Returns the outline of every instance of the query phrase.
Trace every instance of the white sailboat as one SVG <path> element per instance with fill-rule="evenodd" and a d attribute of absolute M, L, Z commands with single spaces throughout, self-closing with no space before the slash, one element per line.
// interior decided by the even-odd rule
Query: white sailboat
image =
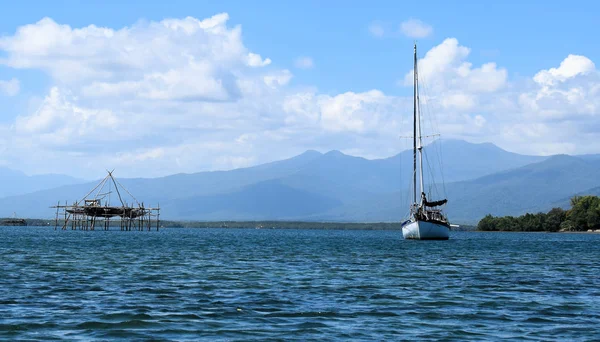
<path fill-rule="evenodd" d="M 414 48 L 414 101 L 413 124 L 413 201 L 410 207 L 410 218 L 402 223 L 402 231 L 405 239 L 429 240 L 447 240 L 449 237 L 450 224 L 440 207 L 447 203 L 446 199 L 435 201 L 428 201 L 424 190 L 423 167 L 423 151 L 419 102 L 418 89 L 417 48 L 415 43 Z M 417 196 L 417 174 L 419 175 L 420 185 L 420 197 Z"/>

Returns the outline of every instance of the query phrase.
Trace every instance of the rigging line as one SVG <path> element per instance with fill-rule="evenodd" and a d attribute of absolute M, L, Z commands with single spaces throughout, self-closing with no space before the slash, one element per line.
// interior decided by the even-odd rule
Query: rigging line
<path fill-rule="evenodd" d="M 429 90 L 428 83 L 426 79 L 421 80 L 423 91 L 425 94 L 427 101 L 428 106 L 425 107 L 426 114 L 432 129 L 432 131 L 437 132 L 441 132 L 439 128 L 439 126 L 436 119 L 435 110 L 432 112 L 430 105 L 433 106 L 435 102 L 430 94 L 431 94 Z"/>
<path fill-rule="evenodd" d="M 411 198 L 412 190 L 413 192 L 412 185 L 413 185 L 412 180 L 410 177 L 407 177 L 404 181 L 401 186 L 406 196 L 406 200 L 407 202 L 403 204 L 409 204 L 409 199 Z M 410 216 L 410 206 L 408 205 L 404 207 L 408 207 L 407 216 Z M 408 147 L 405 151 L 405 152 L 409 152 L 410 150 Z M 410 172 L 406 175 L 410 176 Z M 404 185 L 408 185 L 405 188 Z"/>
<path fill-rule="evenodd" d="M 439 138 L 434 141 L 431 144 L 435 153 L 440 169 L 440 173 L 442 184 L 443 194 L 445 198 L 447 197 L 445 182 L 444 161 L 443 157 L 441 153 L 441 138 Z M 431 121 L 432 126 L 439 126 L 435 115 L 431 115 L 430 119 Z M 439 190 L 436 185 L 436 191 L 440 191 Z"/>
<path fill-rule="evenodd" d="M 412 183 L 411 172 L 406 173 L 407 178 L 405 179 L 401 178 L 400 187 L 401 192 L 406 195 L 407 205 L 412 196 L 413 188 L 412 189 L 413 181 Z M 413 153 L 410 153 L 412 149 L 407 143 L 407 141 L 405 141 L 403 146 L 403 150 L 400 155 L 400 160 L 401 165 L 406 164 L 402 161 L 405 153 L 407 157 L 411 157 Z M 410 216 L 410 208 L 407 215 Z M 411 165 L 409 163 L 405 165 Z"/>
<path fill-rule="evenodd" d="M 126 206 L 124 202 L 123 201 L 118 188 L 117 184 L 115 183 L 116 181 L 117 180 L 113 177 L 112 172 L 115 170 L 113 169 L 114 170 L 110 171 L 107 170 L 108 173 L 109 171 L 109 175 L 111 179 L 115 186 L 115 189 L 117 193 L 119 200 L 122 206 L 124 207 Z"/>
<path fill-rule="evenodd" d="M 399 207 L 402 208 L 404 204 L 404 198 L 406 194 L 405 192 L 404 183 L 403 160 L 403 154 L 401 151 L 398 155 L 399 175 L 399 183 L 398 181 L 399 189 L 398 187 L 400 200 Z M 402 214 L 400 219 L 404 219 L 404 215 Z M 402 150 L 403 146 L 401 146 Z"/>
<path fill-rule="evenodd" d="M 94 200 L 98 200 L 98 196 L 99 196 L 101 191 L 103 190 L 105 185 L 107 181 L 107 178 L 105 178 L 105 179 L 102 183 L 101 187 L 99 188 L 97 193 L 96 194 L 94 198 Z"/>
<path fill-rule="evenodd" d="M 432 195 L 439 196 L 439 189 L 437 188 L 437 184 L 435 174 L 433 170 L 432 163 L 429 158 L 429 154 L 424 151 L 426 150 L 422 150 L 422 155 L 424 155 L 427 167 L 428 174 L 430 177 L 431 181 L 428 185 L 429 189 L 429 193 Z M 431 143 L 427 145 L 431 147 Z"/>
<path fill-rule="evenodd" d="M 134 200 L 139 207 L 140 205 L 140 204 L 136 198 L 122 185 L 119 181 L 113 178 L 113 179 L 118 185 L 122 187 L 122 189 L 126 191 Z"/>
<path fill-rule="evenodd" d="M 109 188 L 108 197 L 108 201 L 107 205 L 111 205 L 111 198 L 112 186 L 112 182 L 109 182 Z"/>
<path fill-rule="evenodd" d="M 75 205 L 79 205 L 80 202 L 84 200 L 102 184 L 107 180 L 105 179 L 109 176 L 106 176 L 105 178 L 96 185 L 96 187 L 95 187 L 84 196 L 81 200 L 77 201 Z"/>
<path fill-rule="evenodd" d="M 425 157 L 425 159 L 429 173 L 430 178 L 432 181 L 432 183 L 428 184 L 430 190 L 429 192 L 431 195 L 432 191 L 431 192 L 432 187 L 431 184 L 435 184 L 435 179 L 428 156 L 425 152 L 423 148 L 421 148 L 420 152 L 421 160 L 423 159 L 423 154 Z M 422 116 L 421 109 L 421 105 L 420 101 L 419 101 L 418 112 L 420 121 L 420 125 L 422 120 L 421 118 Z M 421 165 L 421 178 L 423 173 L 422 166 L 422 162 Z M 419 127 L 419 131 L 421 132 L 421 127 Z M 421 141 L 420 146 L 422 147 L 422 142 Z M 421 181 L 421 184 L 423 184 L 423 181 Z M 426 189 L 422 189 L 423 192 Z M 417 99 L 420 100 L 420 97 Z M 436 191 L 437 193 L 437 189 L 436 187 Z"/>
<path fill-rule="evenodd" d="M 446 187 L 446 183 L 444 165 L 444 160 L 442 152 L 442 141 L 441 137 L 437 139 L 437 143 L 434 148 L 436 156 L 440 166 L 440 170 L 442 185 L 443 194 L 442 198 L 448 198 L 448 193 Z M 427 105 L 425 109 L 429 115 L 428 119 L 432 127 L 434 132 L 441 132 L 437 116 L 432 113 L 430 108 Z M 428 99 L 433 99 L 429 95 L 430 93 L 428 84 L 426 80 L 422 80 L 423 89 Z M 436 106 L 437 100 L 432 100 L 427 103 L 432 106 Z M 435 186 L 435 191 L 439 193 L 438 185 L 436 181 Z M 433 112 L 435 113 L 435 109 Z"/>
<path fill-rule="evenodd" d="M 442 181 L 442 185 L 444 194 L 444 198 L 447 198 L 447 193 L 445 183 L 444 159 L 443 158 L 441 142 L 441 137 L 440 137 L 434 149 L 438 158 L 440 166 L 440 170 Z M 428 105 L 425 109 L 426 109 L 431 126 L 434 131 L 441 132 L 438 120 L 436 115 L 432 114 L 432 113 Z M 423 89 L 428 99 L 432 98 L 428 95 L 430 94 L 428 85 L 426 80 L 422 80 Z M 431 103 L 432 107 L 435 103 L 435 101 L 428 101 L 428 104 Z"/>
<path fill-rule="evenodd" d="M 434 189 L 437 195 L 438 190 L 437 187 L 435 180 L 433 169 L 429 160 L 428 155 L 429 154 L 425 153 L 425 158 L 431 180 L 432 180 L 430 184 L 428 184 L 430 189 L 430 193 L 433 194 L 432 188 L 433 189 Z"/>
<path fill-rule="evenodd" d="M 443 164 L 443 147 L 442 140 L 440 137 L 439 142 L 439 152 L 441 163 L 441 169 L 442 183 L 444 195 L 444 198 L 448 198 L 445 184 L 445 180 Z"/>

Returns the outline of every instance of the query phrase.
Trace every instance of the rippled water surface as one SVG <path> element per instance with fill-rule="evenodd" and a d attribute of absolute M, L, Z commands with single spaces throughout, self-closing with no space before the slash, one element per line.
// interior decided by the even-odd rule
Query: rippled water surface
<path fill-rule="evenodd" d="M 165 229 L 159 232 L 83 231 L 55 231 L 51 228 L 3 227 L 0 231 L 0 339 L 5 340 L 274 340 L 411 340 L 419 339 L 484 340 L 507 338 L 517 340 L 600 340 L 600 234 L 493 233 L 454 233 L 449 241 L 404 241 L 399 231 L 376 231 L 241 229 Z"/>

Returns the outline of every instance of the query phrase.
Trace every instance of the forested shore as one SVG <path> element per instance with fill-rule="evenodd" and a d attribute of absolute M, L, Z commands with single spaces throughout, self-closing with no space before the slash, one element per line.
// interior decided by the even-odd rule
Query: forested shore
<path fill-rule="evenodd" d="M 485 216 L 477 225 L 477 230 L 482 231 L 522 231 L 571 232 L 581 232 L 594 231 L 600 228 L 600 197 L 594 196 L 574 196 L 570 202 L 571 208 L 567 210 L 560 208 L 554 208 L 546 213 L 539 212 L 534 214 L 530 213 L 516 217 L 511 216 L 497 217 L 490 215 Z"/>

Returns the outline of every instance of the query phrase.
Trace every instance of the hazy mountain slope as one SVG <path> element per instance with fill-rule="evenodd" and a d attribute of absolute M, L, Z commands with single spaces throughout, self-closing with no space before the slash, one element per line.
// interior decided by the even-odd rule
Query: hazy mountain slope
<path fill-rule="evenodd" d="M 0 189 L 0 197 L 24 194 L 46 189 L 49 189 L 71 184 L 76 184 L 85 182 L 84 180 L 64 175 L 54 174 L 47 174 L 28 176 L 22 172 L 6 168 L 0 168 L 0 180 L 1 184 Z"/>
<path fill-rule="evenodd" d="M 386 159 L 368 160 L 363 158 L 349 156 L 337 151 L 331 151 L 313 160 L 297 172 L 286 178 L 286 183 L 298 188 L 310 188 L 315 191 L 326 189 L 343 196 L 347 199 L 360 190 L 363 194 L 374 193 L 385 193 L 396 192 L 407 187 L 411 184 L 412 175 L 413 157 L 412 151 L 405 151 L 395 156 Z M 546 157 L 520 155 L 505 151 L 492 144 L 473 144 L 458 140 L 436 141 L 427 150 L 432 151 L 424 163 L 425 169 L 434 171 L 433 179 L 438 182 L 444 180 L 448 182 L 471 179 L 498 172 L 512 169 L 545 159 Z M 348 194 L 340 189 L 351 189 L 353 194 Z M 440 168 L 439 158 L 440 154 L 444 158 Z M 440 174 L 443 167 L 444 177 Z"/>
<path fill-rule="evenodd" d="M 496 215 L 513 215 L 550 209 L 553 203 L 563 198 L 567 198 L 577 193 L 600 185 L 599 169 L 596 165 L 575 157 L 564 155 L 557 155 L 538 163 L 531 164 L 514 170 L 502 172 L 472 180 L 448 185 L 448 196 L 450 200 L 447 210 L 458 219 L 465 220 L 475 220 L 489 213 Z"/>
<path fill-rule="evenodd" d="M 379 168 L 376 162 L 358 157 L 349 156 L 337 151 L 331 151 L 315 159 L 296 172 L 288 176 L 281 178 L 282 182 L 292 187 L 337 198 L 344 202 L 352 202 L 357 198 L 361 198 L 372 193 L 386 192 L 396 185 L 397 179 Z"/>
<path fill-rule="evenodd" d="M 203 172 L 191 174 L 178 174 L 165 177 L 153 178 L 117 179 L 135 198 L 147 205 L 166 204 L 176 199 L 206 196 L 236 191 L 246 186 L 292 174 L 314 159 L 323 156 L 318 151 L 308 151 L 302 154 L 292 158 L 256 166 L 228 171 Z M 36 218 L 53 216 L 53 211 L 47 207 L 54 205 L 59 201 L 71 203 L 80 199 L 98 184 L 99 180 L 92 182 L 60 187 L 48 190 L 43 190 L 28 194 L 4 198 L 0 198 L 0 216 L 7 216 L 16 211 L 19 216 Z M 126 194 L 122 194 L 126 201 L 130 203 L 134 201 Z M 117 196 L 113 189 L 112 201 L 116 201 Z M 114 173 L 118 178 L 118 172 Z"/>
<path fill-rule="evenodd" d="M 577 157 L 587 161 L 600 161 L 600 154 L 586 154 L 584 155 L 575 155 L 575 157 Z"/>
<path fill-rule="evenodd" d="M 251 184 L 286 176 L 297 171 L 315 159 L 321 157 L 321 153 L 314 151 L 308 151 L 290 159 L 259 165 L 254 167 L 244 168 L 226 171 L 203 172 L 188 174 L 179 174 L 158 178 L 123 179 L 119 181 L 133 194 L 138 198 L 145 198 L 148 202 L 164 202 L 172 199 L 229 192 Z"/>
<path fill-rule="evenodd" d="M 407 214 L 410 193 L 406 190 L 411 180 L 412 152 L 408 151 L 387 159 L 371 160 L 345 155 L 337 150 L 322 154 L 311 150 L 296 157 L 281 161 L 238 170 L 175 175 L 153 179 L 124 179 L 120 180 L 138 199 L 148 205 L 160 204 L 163 209 L 162 216 L 171 219 L 218 220 L 233 219 L 279 219 L 353 221 L 398 221 Z M 446 179 L 460 178 L 466 175 L 481 175 L 473 179 L 446 183 L 445 189 L 449 199 L 448 212 L 453 221 L 472 223 L 488 213 L 496 215 L 519 214 L 524 212 L 550 209 L 554 204 L 577 193 L 600 186 L 600 163 L 597 159 L 566 156 L 540 157 L 523 156 L 503 151 L 492 144 L 473 144 L 457 141 L 449 141 L 444 148 L 444 159 L 452 157 L 450 162 L 443 165 L 452 173 Z M 72 202 L 79 199 L 95 186 L 95 182 L 64 187 L 0 199 L 0 216 L 9 216 L 14 210 L 22 217 L 52 217 L 54 212 L 47 208 L 60 200 Z M 440 193 L 438 197 L 442 197 L 444 188 L 439 186 Z M 535 162 L 525 165 L 520 165 L 531 160 Z"/>
<path fill-rule="evenodd" d="M 546 211 L 557 205 L 568 206 L 568 199 L 575 194 L 591 194 L 600 193 L 600 169 L 594 164 L 575 157 L 561 155 L 551 157 L 546 160 L 521 167 L 513 170 L 505 171 L 467 181 L 450 183 L 446 187 L 449 203 L 446 210 L 451 220 L 458 223 L 475 223 L 482 217 L 489 213 L 496 215 L 518 215 L 528 211 Z M 358 201 L 334 208 L 326 213 L 317 215 L 312 218 L 321 220 L 384 221 L 400 220 L 406 216 L 412 195 L 406 190 L 398 192 L 365 196 Z"/>
<path fill-rule="evenodd" d="M 313 214 L 327 211 L 342 204 L 340 200 L 292 188 L 283 184 L 277 180 L 272 180 L 251 185 L 231 193 L 203 196 L 199 196 L 171 201 L 163 206 L 164 218 L 215 220 L 229 220 L 242 219 L 246 220 L 279 219 L 289 219 L 297 217 L 307 217 Z"/>
<path fill-rule="evenodd" d="M 573 196 L 573 195 L 570 195 L 568 197 L 562 198 L 556 201 L 551 204 L 552 207 L 560 207 L 564 209 L 569 209 L 570 207 L 570 201 Z M 592 196 L 600 196 L 600 186 L 599 186 L 579 192 L 575 194 L 574 195 L 581 196 L 591 195 Z"/>
<path fill-rule="evenodd" d="M 502 171 L 516 168 L 546 159 L 548 157 L 522 155 L 506 151 L 490 143 L 475 144 L 460 140 L 437 140 L 425 148 L 424 168 L 427 180 L 432 178 L 437 182 L 442 182 L 442 174 L 446 183 L 472 179 Z M 413 150 L 408 150 L 381 162 L 385 164 L 391 164 L 384 167 L 386 169 L 396 170 L 396 174 L 402 174 L 403 178 L 401 183 L 404 188 L 409 184 L 412 175 L 413 161 Z"/>

